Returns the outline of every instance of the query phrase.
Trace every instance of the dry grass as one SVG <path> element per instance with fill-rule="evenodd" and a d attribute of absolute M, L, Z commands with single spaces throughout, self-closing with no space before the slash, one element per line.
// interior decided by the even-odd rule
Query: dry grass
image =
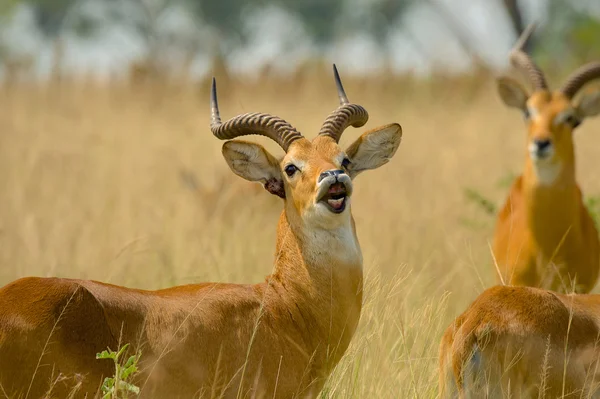
<path fill-rule="evenodd" d="M 271 271 L 276 223 L 282 204 L 259 187 L 240 180 L 229 171 L 220 154 L 221 143 L 208 130 L 208 87 L 206 83 L 175 90 L 158 87 L 100 87 L 92 84 L 64 83 L 59 86 L 12 87 L 0 90 L 0 285 L 26 275 L 86 278 L 142 288 L 156 288 L 201 281 L 259 282 Z M 404 127 L 404 140 L 394 161 L 381 169 L 358 177 L 353 210 L 363 251 L 367 278 L 365 306 L 358 334 L 325 390 L 326 397 L 359 398 L 434 397 L 437 393 L 437 349 L 442 330 L 478 293 L 495 282 L 494 269 L 487 242 L 491 237 L 492 220 L 464 199 L 464 188 L 473 187 L 501 202 L 506 191 L 497 182 L 520 169 L 524 155 L 524 128 L 519 114 L 500 105 L 490 78 L 436 79 L 426 83 L 389 76 L 367 79 L 344 78 L 349 98 L 365 106 L 372 114 L 368 127 L 396 121 Z M 314 135 L 327 113 L 336 106 L 335 90 L 327 68 L 321 73 L 308 72 L 292 81 L 263 79 L 260 84 L 220 80 L 220 103 L 224 117 L 259 109 L 285 117 L 307 135 Z M 600 169 L 595 164 L 600 146 L 600 120 L 586 122 L 577 133 L 579 179 L 586 194 L 600 194 Z M 350 128 L 341 142 L 346 145 L 359 134 Z M 279 153 L 269 141 L 255 138 Z"/>

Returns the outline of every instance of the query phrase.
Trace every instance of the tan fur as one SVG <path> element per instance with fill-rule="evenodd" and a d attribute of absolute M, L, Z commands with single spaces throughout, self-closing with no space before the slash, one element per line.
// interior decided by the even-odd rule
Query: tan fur
<path fill-rule="evenodd" d="M 274 271 L 263 283 L 248 285 L 204 283 L 151 291 L 126 288 L 93 281 L 31 277 L 18 280 L 0 288 L 0 370 L 1 391 L 16 397 L 40 398 L 50 391 L 52 397 L 65 398 L 74 385 L 80 386 L 76 397 L 93 396 L 104 377 L 114 373 L 110 361 L 95 359 L 95 354 L 107 348 L 117 349 L 119 344 L 131 343 L 131 352 L 142 351 L 140 370 L 134 382 L 142 388 L 140 397 L 169 398 L 213 397 L 315 397 L 349 345 L 360 317 L 363 285 L 362 257 L 349 204 L 343 213 L 333 214 L 314 201 L 320 172 L 340 168 L 345 154 L 331 138 L 319 137 L 311 142 L 303 138 L 293 143 L 283 160 L 279 163 L 259 145 L 240 141 L 226 142 L 223 151 L 228 163 L 237 174 L 250 180 L 271 181 L 285 186 L 285 205 L 278 224 Z M 378 137 L 393 145 L 371 146 L 366 148 L 368 162 L 352 158 L 353 152 L 349 153 L 352 163 L 348 168 L 371 169 L 382 165 L 394 154 L 400 142 L 401 128 L 395 124 L 365 133 L 353 147 L 355 151 L 363 140 L 372 143 Z M 282 171 L 292 159 L 304 169 L 291 179 Z"/>
<path fill-rule="evenodd" d="M 494 237 L 493 252 L 501 274 L 501 278 L 506 284 L 531 286 L 567 292 L 573 290 L 583 293 L 589 292 L 596 285 L 600 264 L 600 244 L 594 223 L 583 203 L 581 191 L 576 182 L 573 136 L 573 126 L 566 120 L 569 115 L 580 119 L 593 115 L 594 107 L 588 106 L 585 111 L 574 105 L 560 92 L 537 91 L 528 97 L 517 83 L 505 78 L 499 82 L 500 93 L 506 104 L 529 112 L 527 143 L 528 148 L 536 140 L 550 140 L 553 154 L 548 159 L 534 160 L 528 153 L 523 173 L 514 182 L 504 206 L 498 215 Z M 522 98 L 528 98 L 525 104 Z"/>
<path fill-rule="evenodd" d="M 600 358 L 600 295 L 567 295 L 530 287 L 495 286 L 483 292 L 446 330 L 440 345 L 440 386 L 441 398 L 492 398 L 511 397 L 515 398 L 562 397 L 576 398 L 599 394 L 600 370 L 598 362 Z"/>

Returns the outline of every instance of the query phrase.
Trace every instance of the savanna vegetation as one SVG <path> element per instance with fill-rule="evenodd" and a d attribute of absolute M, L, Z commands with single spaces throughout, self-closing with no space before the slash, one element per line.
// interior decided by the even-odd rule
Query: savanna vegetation
<path fill-rule="evenodd" d="M 232 175 L 221 155 L 221 142 L 209 133 L 208 81 L 174 84 L 128 82 L 97 85 L 92 81 L 64 81 L 8 85 L 0 90 L 0 286 L 25 275 L 94 279 L 126 286 L 151 289 L 203 281 L 258 282 L 271 272 L 277 219 L 281 210 L 280 200 L 259 187 Z M 491 74 L 483 73 L 451 78 L 436 76 L 424 81 L 388 73 L 372 77 L 343 77 L 348 96 L 371 112 L 367 128 L 399 121 L 405 132 L 397 156 L 386 167 L 357 178 L 353 210 L 363 251 L 366 280 L 362 319 L 351 346 L 331 377 L 321 397 L 360 398 L 436 397 L 438 344 L 443 330 L 480 292 L 496 282 L 489 244 L 493 226 L 491 214 L 503 201 L 510 178 L 519 172 L 525 156 L 525 131 L 521 115 L 504 107 L 497 97 Z M 285 117 L 307 136 L 315 135 L 326 115 L 338 105 L 329 66 L 317 64 L 303 68 L 293 77 L 262 76 L 254 81 L 217 72 L 223 118 L 250 111 L 265 111 Z M 600 169 L 596 166 L 600 137 L 600 119 L 590 119 L 576 132 L 578 178 L 593 208 L 600 193 Z M 135 386 L 119 385 L 119 379 L 134 372 L 132 353 L 117 359 L 107 352 L 95 361 L 121 361 L 113 380 L 105 382 L 107 395 L 120 392 L 135 395 Z M 357 137 L 359 132 L 350 127 L 342 139 L 343 148 Z M 282 151 L 267 139 L 253 137 L 275 153 Z"/>

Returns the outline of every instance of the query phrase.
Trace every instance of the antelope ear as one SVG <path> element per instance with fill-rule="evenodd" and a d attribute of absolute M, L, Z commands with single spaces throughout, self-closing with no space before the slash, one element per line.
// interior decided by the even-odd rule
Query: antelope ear
<path fill-rule="evenodd" d="M 363 171 L 377 168 L 387 163 L 392 158 L 401 142 L 402 134 L 402 129 L 399 124 L 395 123 L 377 128 L 367 132 L 360 136 L 351 146 L 347 148 L 346 153 L 350 161 L 347 170 L 350 177 L 353 178 Z"/>
<path fill-rule="evenodd" d="M 284 185 L 278 160 L 259 144 L 234 140 L 223 143 L 222 152 L 225 159 L 232 171 L 237 175 L 247 180 L 261 182 L 267 191 L 284 199 L 285 195 Z"/>
<path fill-rule="evenodd" d="M 497 79 L 497 87 L 500 97 L 507 106 L 519 109 L 525 113 L 528 113 L 526 103 L 529 95 L 520 83 L 513 79 L 508 77 L 501 77 Z"/>
<path fill-rule="evenodd" d="M 580 99 L 576 107 L 578 115 L 581 119 L 594 116 L 600 114 L 600 90 L 596 90 L 596 91 L 589 93 L 584 94 Z"/>

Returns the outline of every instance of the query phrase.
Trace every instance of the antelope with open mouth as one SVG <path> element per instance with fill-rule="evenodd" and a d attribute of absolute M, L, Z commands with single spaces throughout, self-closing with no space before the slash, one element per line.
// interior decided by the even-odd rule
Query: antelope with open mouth
<path fill-rule="evenodd" d="M 141 388 L 140 396 L 160 398 L 223 397 L 315 397 L 349 345 L 362 312 L 363 260 L 351 212 L 353 180 L 359 173 L 382 166 L 391 159 L 400 144 L 402 133 L 399 124 L 391 124 L 366 132 L 344 151 L 337 143 L 348 126 L 361 127 L 367 122 L 368 114 L 363 107 L 349 102 L 334 65 L 335 80 L 341 105 L 326 118 L 317 137 L 310 141 L 283 119 L 262 112 L 239 115 L 223 123 L 220 117 L 214 78 L 211 93 L 211 130 L 217 138 L 228 141 L 222 147 L 223 156 L 234 173 L 248 180 L 262 183 L 267 191 L 283 199 L 284 209 L 278 223 L 274 271 L 262 284 L 243 284 L 203 283 L 150 291 L 128 288 L 90 281 L 55 278 L 23 278 L 0 288 L 0 381 L 2 392 L 11 397 L 67 397 L 74 389 L 77 397 L 95 394 L 103 379 L 115 371 L 109 362 L 95 360 L 95 354 L 109 347 L 115 350 L 120 343 L 130 343 L 133 351 L 141 350 L 140 371 L 133 382 Z M 262 135 L 272 139 L 284 149 L 285 155 L 278 160 L 258 144 L 230 139 L 253 134 Z"/>

